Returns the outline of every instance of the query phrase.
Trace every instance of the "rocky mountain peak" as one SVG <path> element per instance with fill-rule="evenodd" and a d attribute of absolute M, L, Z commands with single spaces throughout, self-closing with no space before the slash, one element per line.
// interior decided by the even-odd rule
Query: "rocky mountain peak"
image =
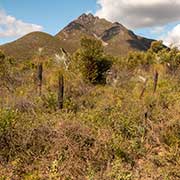
<path fill-rule="evenodd" d="M 82 13 L 81 17 L 80 15 L 76 21 L 81 24 L 87 25 L 90 24 L 94 23 L 97 19 L 98 19 L 100 18 L 96 17 L 92 14 L 91 13 L 87 14 L 84 13 L 83 15 Z"/>
<path fill-rule="evenodd" d="M 84 13 L 78 17 L 78 20 L 87 20 L 87 19 L 91 21 L 92 20 L 96 19 L 98 17 L 96 17 L 91 13 L 85 14 L 87 13 Z"/>

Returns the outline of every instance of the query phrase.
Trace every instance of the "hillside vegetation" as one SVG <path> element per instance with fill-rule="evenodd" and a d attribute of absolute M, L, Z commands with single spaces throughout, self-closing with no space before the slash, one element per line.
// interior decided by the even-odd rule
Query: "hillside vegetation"
<path fill-rule="evenodd" d="M 38 49 L 41 48 L 44 50 L 44 55 L 48 56 L 50 59 L 50 57 L 54 57 L 54 54 L 61 54 L 61 42 L 56 38 L 46 33 L 42 32 L 33 32 L 28 34 L 13 42 L 5 44 L 0 46 L 0 49 L 6 54 L 15 58 L 15 59 L 22 60 L 29 60 L 33 58 L 37 55 Z"/>
<path fill-rule="evenodd" d="M 117 58 L 105 55 L 101 41 L 85 38 L 81 42 L 81 47 L 72 56 L 68 55 L 63 59 L 59 57 L 53 58 L 46 58 L 46 49 L 33 58 L 25 61 L 16 61 L 0 53 L 0 170 L 0 180 L 162 180 L 180 180 L 180 174 L 180 69 L 180 54 L 177 48 L 165 49 L 161 42 L 153 42 L 148 52 L 131 52 L 125 57 Z"/>

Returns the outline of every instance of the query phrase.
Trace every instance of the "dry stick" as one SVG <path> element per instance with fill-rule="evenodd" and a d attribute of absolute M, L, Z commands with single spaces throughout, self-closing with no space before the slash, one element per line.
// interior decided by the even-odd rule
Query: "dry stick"
<path fill-rule="evenodd" d="M 143 96 L 146 89 L 146 84 L 147 86 L 148 79 L 146 79 L 144 83 L 144 85 L 139 98 L 141 99 Z"/>
<path fill-rule="evenodd" d="M 154 76 L 154 88 L 153 93 L 155 93 L 157 88 L 158 80 L 159 74 L 156 69 Z"/>
<path fill-rule="evenodd" d="M 37 69 L 37 74 L 38 84 L 38 88 L 39 96 L 41 96 L 42 92 L 42 85 L 43 71 L 43 64 L 41 63 L 39 63 Z"/>
<path fill-rule="evenodd" d="M 64 90 L 64 78 L 62 74 L 60 72 L 58 79 L 58 107 L 59 109 L 63 109 L 63 104 Z"/>

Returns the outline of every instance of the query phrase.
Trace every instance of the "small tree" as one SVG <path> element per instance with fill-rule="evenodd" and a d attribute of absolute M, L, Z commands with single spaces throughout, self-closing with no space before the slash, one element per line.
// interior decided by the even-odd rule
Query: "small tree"
<path fill-rule="evenodd" d="M 102 45 L 101 41 L 91 38 L 85 37 L 81 39 L 81 48 L 77 51 L 75 56 L 77 60 L 77 63 L 79 63 L 79 67 L 85 81 L 89 82 L 93 84 L 104 84 L 106 81 L 106 73 L 108 69 L 112 66 L 112 61 L 109 60 L 104 54 L 103 46 Z"/>

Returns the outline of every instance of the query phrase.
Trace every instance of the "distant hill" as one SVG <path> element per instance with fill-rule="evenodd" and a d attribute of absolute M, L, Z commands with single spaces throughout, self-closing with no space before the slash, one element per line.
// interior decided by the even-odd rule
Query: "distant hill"
<path fill-rule="evenodd" d="M 119 23 L 117 22 L 113 23 L 101 18 L 93 16 L 92 14 L 82 14 L 78 19 L 74 20 L 58 33 L 54 36 L 48 34 L 43 32 L 33 32 L 22 37 L 13 42 L 5 44 L 0 46 L 0 49 L 4 51 L 6 55 L 12 56 L 19 59 L 28 59 L 33 57 L 37 53 L 39 48 L 44 48 L 44 53 L 48 56 L 54 56 L 54 54 L 59 53 L 61 48 L 63 48 L 70 53 L 75 52 L 80 46 L 80 41 L 83 36 L 89 36 L 94 37 L 101 40 L 107 53 L 115 56 L 126 55 L 129 51 L 134 50 L 146 51 L 150 46 L 153 40 L 138 36 Z"/>
<path fill-rule="evenodd" d="M 18 59 L 29 59 L 36 55 L 38 53 L 38 49 L 41 48 L 43 48 L 43 54 L 49 56 L 51 56 L 59 52 L 61 52 L 61 45 L 60 47 L 61 42 L 56 38 L 46 33 L 42 32 L 33 32 L 29 34 L 28 34 L 17 40 L 13 42 L 2 45 L 0 48 L 4 53 L 10 56 L 14 57 Z"/>

